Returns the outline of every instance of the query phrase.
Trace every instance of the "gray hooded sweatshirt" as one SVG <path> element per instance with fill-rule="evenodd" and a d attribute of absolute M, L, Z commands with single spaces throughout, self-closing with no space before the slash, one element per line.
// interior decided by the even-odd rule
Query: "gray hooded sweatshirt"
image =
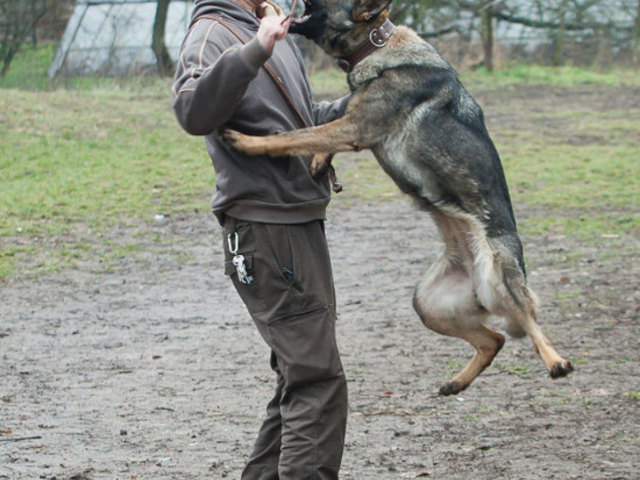
<path fill-rule="evenodd" d="M 309 171 L 310 156 L 292 156 L 273 158 L 262 156 L 249 157 L 234 150 L 219 139 L 219 129 L 230 128 L 246 134 L 262 136 L 300 128 L 295 116 L 262 65 L 268 60 L 282 81 L 308 125 L 319 125 L 343 116 L 348 102 L 347 97 L 335 102 L 313 103 L 301 56 L 291 37 L 278 42 L 270 59 L 255 37 L 260 21 L 244 8 L 230 0 L 197 0 L 193 14 L 193 19 L 206 13 L 222 17 L 250 42 L 244 44 L 222 24 L 210 19 L 199 19 L 187 34 L 181 49 L 173 86 L 173 107 L 180 125 L 191 135 L 203 135 L 216 173 L 216 181 L 212 204 L 213 211 L 222 223 L 226 215 L 242 220 L 272 223 L 300 223 L 323 218 L 330 198 L 329 178 L 313 179 Z"/>

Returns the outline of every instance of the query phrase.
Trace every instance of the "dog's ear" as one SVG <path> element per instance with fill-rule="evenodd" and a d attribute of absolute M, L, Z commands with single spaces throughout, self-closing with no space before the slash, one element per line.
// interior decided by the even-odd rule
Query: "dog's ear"
<path fill-rule="evenodd" d="M 354 21 L 367 21 L 388 8 L 392 0 L 355 0 L 352 14 Z"/>

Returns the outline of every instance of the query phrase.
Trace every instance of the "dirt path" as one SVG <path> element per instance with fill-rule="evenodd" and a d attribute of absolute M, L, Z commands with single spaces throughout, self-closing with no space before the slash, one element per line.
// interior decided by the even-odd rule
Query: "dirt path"
<path fill-rule="evenodd" d="M 551 381 L 527 341 L 509 341 L 492 367 L 458 398 L 439 398 L 436 393 L 442 379 L 453 374 L 472 353 L 461 341 L 437 336 L 422 327 L 410 306 L 413 285 L 441 249 L 429 220 L 403 200 L 333 208 L 328 226 L 339 300 L 339 340 L 350 385 L 350 414 L 343 479 L 435 478 L 440 479 L 636 479 L 640 432 L 638 420 L 639 380 L 638 264 L 623 256 L 610 258 L 563 238 L 525 238 L 529 261 L 537 264 L 530 281 L 543 301 L 541 320 L 558 349 L 574 361 L 578 371 L 568 380 Z M 169 478 L 173 479 L 238 478 L 272 387 L 267 351 L 222 272 L 218 228 L 207 214 L 178 218 L 170 217 L 150 228 L 162 236 L 166 252 L 124 258 L 112 274 L 91 274 L 89 268 L 36 279 L 13 280 L 0 291 L 0 397 L 0 429 L 13 431 L 0 436 L 0 478 L 16 479 L 53 478 Z M 114 239 L 135 238 L 136 231 L 124 230 L 113 234 Z M 563 256 L 577 249 L 582 253 L 577 262 Z"/>

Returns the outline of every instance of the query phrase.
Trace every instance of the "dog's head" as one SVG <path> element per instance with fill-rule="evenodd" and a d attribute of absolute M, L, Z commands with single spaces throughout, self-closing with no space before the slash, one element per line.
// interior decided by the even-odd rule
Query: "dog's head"
<path fill-rule="evenodd" d="M 350 52 L 369 35 L 370 24 L 382 15 L 386 16 L 391 0 L 304 0 L 305 8 L 304 16 L 293 20 L 290 28 L 290 32 L 302 35 L 312 40 L 330 55 L 336 58 L 341 58 Z"/>

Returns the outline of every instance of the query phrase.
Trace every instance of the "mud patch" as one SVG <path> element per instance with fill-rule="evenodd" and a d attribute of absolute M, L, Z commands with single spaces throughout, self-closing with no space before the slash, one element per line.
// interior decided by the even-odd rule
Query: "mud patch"
<path fill-rule="evenodd" d="M 509 340 L 491 367 L 466 391 L 456 397 L 440 398 L 437 389 L 473 355 L 469 346 L 425 330 L 410 307 L 413 286 L 442 249 L 430 220 L 403 199 L 347 206 L 336 201 L 327 224 L 338 294 L 339 316 L 338 336 L 350 389 L 350 416 L 342 479 L 433 478 L 451 479 L 635 478 L 640 427 L 637 421 L 640 386 L 634 380 L 640 367 L 636 341 L 640 334 L 638 296 L 639 267 L 627 255 L 608 257 L 605 252 L 562 237 L 524 237 L 529 262 L 535 264 L 530 283 L 542 299 L 541 322 L 560 353 L 573 361 L 577 371 L 568 379 L 552 381 L 527 340 Z M 0 328 L 1 365 L 3 374 L 0 430 L 12 430 L 0 436 L 0 478 L 238 478 L 275 380 L 268 368 L 268 352 L 223 273 L 220 235 L 213 219 L 206 214 L 168 219 L 166 224 L 154 226 L 172 246 L 172 235 L 180 235 L 180 250 L 190 261 L 177 261 L 175 252 L 122 259 L 112 274 L 71 271 L 36 279 L 16 279 L 2 286 Z"/>

